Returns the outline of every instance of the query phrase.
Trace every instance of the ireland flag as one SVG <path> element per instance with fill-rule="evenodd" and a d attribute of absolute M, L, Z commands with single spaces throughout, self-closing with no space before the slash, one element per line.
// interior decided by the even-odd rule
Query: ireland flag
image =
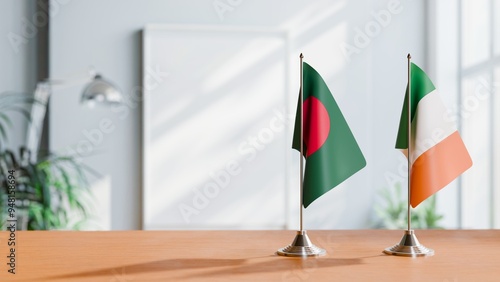
<path fill-rule="evenodd" d="M 416 207 L 423 201 L 444 187 L 472 166 L 472 161 L 454 123 L 446 119 L 446 109 L 433 84 L 424 71 L 412 62 L 411 67 L 411 133 L 409 161 L 411 167 L 410 182 L 410 202 L 412 207 Z M 408 124 L 408 92 L 407 90 L 400 121 L 396 144 L 397 149 L 408 149 L 408 140 L 407 136 Z"/>
<path fill-rule="evenodd" d="M 303 189 L 303 204 L 306 208 L 315 200 L 363 168 L 366 164 L 364 157 L 347 123 L 326 84 L 320 75 L 308 63 L 303 63 L 303 111 L 304 123 L 303 145 L 304 149 L 303 155 L 306 159 Z M 300 136 L 301 132 L 300 105 L 298 105 L 292 147 L 300 151 Z"/>

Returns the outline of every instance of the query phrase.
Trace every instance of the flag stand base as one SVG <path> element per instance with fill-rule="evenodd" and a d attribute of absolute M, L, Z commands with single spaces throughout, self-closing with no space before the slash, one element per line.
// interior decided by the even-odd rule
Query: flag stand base
<path fill-rule="evenodd" d="M 383 251 L 385 254 L 401 256 L 415 257 L 428 256 L 434 256 L 434 250 L 427 248 L 421 244 L 419 242 L 415 234 L 414 235 L 414 230 L 405 230 L 405 233 L 400 242 L 400 243 L 388 248 Z"/>
<path fill-rule="evenodd" d="M 325 255 L 326 251 L 314 245 L 310 240 L 305 230 L 297 231 L 297 235 L 292 243 L 286 247 L 282 248 L 277 251 L 277 254 L 281 256 L 300 257 L 321 256 Z"/>

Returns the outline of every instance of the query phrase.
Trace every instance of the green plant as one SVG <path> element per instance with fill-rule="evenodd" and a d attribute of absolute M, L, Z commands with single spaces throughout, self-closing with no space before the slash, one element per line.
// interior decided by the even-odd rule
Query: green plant
<path fill-rule="evenodd" d="M 7 192 L 7 181 L 6 176 L 9 170 L 15 171 L 17 208 L 27 210 L 28 217 L 27 224 L 27 230 L 75 229 L 88 218 L 85 200 L 90 195 L 86 175 L 82 168 L 82 165 L 76 162 L 73 157 L 65 156 L 50 155 L 34 163 L 30 161 L 29 152 L 22 147 L 18 159 L 12 151 L 7 150 L 0 153 L 0 193 L 4 198 Z"/>
<path fill-rule="evenodd" d="M 383 189 L 381 192 L 381 196 L 384 201 L 382 205 L 375 206 L 375 211 L 378 218 L 374 227 L 392 229 L 407 229 L 407 197 L 402 195 L 402 186 L 399 182 L 394 185 L 394 189 Z M 443 216 L 437 213 L 436 199 L 435 194 L 415 208 L 411 210 L 411 220 L 412 228 L 421 229 L 441 229 L 440 222 L 443 218 Z"/>
<path fill-rule="evenodd" d="M 14 171 L 15 183 L 16 215 L 27 215 L 25 228 L 29 230 L 77 229 L 88 219 L 88 199 L 91 195 L 86 175 L 87 172 L 93 172 L 91 169 L 80 163 L 72 156 L 66 156 L 55 154 L 49 154 L 39 157 L 35 162 L 31 156 L 31 152 L 22 146 L 17 154 L 1 145 L 8 139 L 7 129 L 12 128 L 12 123 L 7 112 L 18 112 L 30 121 L 30 112 L 25 108 L 34 103 L 34 99 L 16 94 L 0 94 L 0 199 L 6 203 L 8 188 L 8 179 L 9 171 Z M 3 225 L 7 217 L 4 207 L 2 209 L 0 221 Z"/>

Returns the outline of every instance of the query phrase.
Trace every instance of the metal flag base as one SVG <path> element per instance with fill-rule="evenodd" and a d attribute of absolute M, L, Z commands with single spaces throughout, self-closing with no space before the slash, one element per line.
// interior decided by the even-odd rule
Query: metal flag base
<path fill-rule="evenodd" d="M 399 244 L 393 246 L 385 249 L 383 252 L 390 255 L 405 256 L 411 257 L 430 256 L 434 256 L 434 250 L 427 248 L 421 244 L 419 242 L 415 234 L 414 235 L 414 230 L 406 230 L 404 235 L 401 240 Z"/>
<path fill-rule="evenodd" d="M 318 256 L 322 256 L 326 254 L 326 251 L 314 245 L 310 240 L 305 230 L 297 231 L 297 235 L 292 243 L 286 247 L 282 248 L 277 251 L 277 254 L 282 256 L 301 257 Z"/>

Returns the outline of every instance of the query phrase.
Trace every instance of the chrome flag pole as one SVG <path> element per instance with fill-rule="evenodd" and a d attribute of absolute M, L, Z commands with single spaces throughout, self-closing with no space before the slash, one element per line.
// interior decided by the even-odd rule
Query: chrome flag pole
<path fill-rule="evenodd" d="M 427 248 L 421 244 L 419 242 L 411 227 L 411 206 L 410 202 L 411 188 L 411 167 L 412 163 L 411 156 L 411 121 L 412 115 L 411 100 L 411 55 L 407 54 L 408 66 L 408 80 L 407 105 L 408 111 L 407 116 L 408 120 L 407 127 L 407 143 L 408 175 L 408 189 L 407 220 L 408 226 L 399 244 L 386 248 L 383 252 L 390 255 L 415 257 L 424 256 L 430 256 L 434 255 L 434 250 Z"/>
<path fill-rule="evenodd" d="M 301 122 L 300 129 L 300 175 L 299 179 L 300 183 L 300 230 L 298 231 L 294 240 L 291 244 L 286 247 L 282 248 L 277 251 L 277 254 L 283 256 L 299 257 L 320 256 L 325 255 L 326 251 L 312 244 L 307 234 L 306 230 L 303 229 L 303 196 L 304 164 L 303 131 L 304 127 L 303 104 L 303 55 L 301 52 L 300 56 L 300 93 L 299 97 L 300 118 Z"/>

